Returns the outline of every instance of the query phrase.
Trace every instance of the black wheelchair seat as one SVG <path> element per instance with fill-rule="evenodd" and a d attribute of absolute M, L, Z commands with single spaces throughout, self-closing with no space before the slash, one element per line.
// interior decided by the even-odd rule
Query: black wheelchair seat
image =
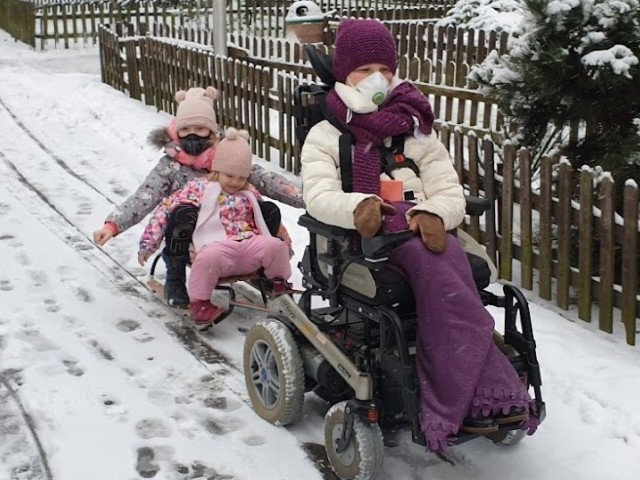
<path fill-rule="evenodd" d="M 325 289 L 330 288 L 332 272 L 339 270 L 339 297 L 347 296 L 373 307 L 386 306 L 392 308 L 401 314 L 415 311 L 415 302 L 413 292 L 408 280 L 399 268 L 385 261 L 390 250 L 413 236 L 409 231 L 381 235 L 362 241 L 362 245 L 355 246 L 355 231 L 328 225 L 318 221 L 309 215 L 303 214 L 298 223 L 309 231 L 311 238 L 303 259 L 302 268 L 309 285 Z M 479 290 L 486 288 L 491 282 L 491 271 L 486 260 L 479 256 L 467 253 L 474 280 Z"/>

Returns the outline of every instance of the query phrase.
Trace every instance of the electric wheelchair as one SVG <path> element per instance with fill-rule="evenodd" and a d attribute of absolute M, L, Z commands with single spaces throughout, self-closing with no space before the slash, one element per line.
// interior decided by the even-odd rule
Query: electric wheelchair
<path fill-rule="evenodd" d="M 388 429 L 409 428 L 414 443 L 426 445 L 419 418 L 419 395 L 415 356 L 416 315 L 412 289 L 406 280 L 385 263 L 389 250 L 413 236 L 409 231 L 381 235 L 354 243 L 354 231 L 326 225 L 303 213 L 298 223 L 309 231 L 310 240 L 299 266 L 303 275 L 304 292 L 296 303 L 289 295 L 272 300 L 269 305 L 277 314 L 266 320 L 259 321 L 248 331 L 244 348 L 244 371 L 247 390 L 254 409 L 264 419 L 278 425 L 290 424 L 300 417 L 305 393 L 312 391 L 332 405 L 325 417 L 324 434 L 327 456 L 336 474 L 342 479 L 368 480 L 376 478 L 382 468 L 383 448 L 383 432 Z M 494 334 L 494 340 L 532 393 L 539 423 L 545 418 L 545 405 L 542 399 L 540 371 L 527 301 L 516 287 L 504 284 L 502 296 L 485 290 L 495 276 L 495 269 L 482 248 L 460 230 L 458 236 L 466 251 L 483 304 L 503 308 L 505 317 L 505 332 Z M 517 424 L 506 424 L 486 436 L 497 445 L 513 445 L 526 436 Z M 479 216 L 489 204 L 482 199 L 467 198 L 467 213 Z M 457 445 L 478 436 L 461 432 L 454 440 Z"/>

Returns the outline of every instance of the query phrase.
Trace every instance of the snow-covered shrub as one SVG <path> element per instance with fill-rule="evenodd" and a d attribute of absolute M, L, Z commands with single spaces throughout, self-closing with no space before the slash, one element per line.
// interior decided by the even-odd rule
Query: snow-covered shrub
<path fill-rule="evenodd" d="M 520 24 L 523 14 L 523 4 L 522 0 L 460 0 L 447 12 L 447 16 L 439 20 L 436 25 L 439 26 L 452 26 L 487 30 L 504 31 L 511 33 L 520 33 Z"/>
<path fill-rule="evenodd" d="M 600 165 L 623 184 L 626 178 L 640 179 L 640 0 L 524 0 L 523 34 L 510 41 L 509 53 L 500 57 L 494 53 L 471 71 L 471 78 L 480 84 L 483 90 L 494 98 L 510 122 L 515 122 L 518 134 L 514 140 L 542 155 L 555 147 L 568 157 L 575 168 Z M 571 123 L 584 126 L 576 137 L 569 137 L 567 126 Z"/>

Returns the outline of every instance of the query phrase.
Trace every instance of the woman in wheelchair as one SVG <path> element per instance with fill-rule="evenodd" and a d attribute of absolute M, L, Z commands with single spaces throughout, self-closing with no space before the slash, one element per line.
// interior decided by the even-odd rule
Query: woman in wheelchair
<path fill-rule="evenodd" d="M 251 167 L 252 154 L 246 131 L 239 131 L 229 128 L 218 147 L 211 174 L 205 178 L 194 179 L 174 194 L 155 211 L 140 240 L 139 263 L 144 264 L 153 251 L 157 250 L 162 240 L 168 220 L 173 212 L 187 204 L 199 207 L 196 224 L 192 237 L 195 253 L 188 285 L 192 318 L 197 327 L 203 329 L 213 325 L 224 313 L 224 309 L 211 303 L 211 295 L 220 278 L 253 273 L 263 267 L 272 295 L 288 291 L 290 287 L 287 281 L 291 274 L 289 259 L 290 241 L 286 233 L 281 233 L 282 238 L 272 236 L 258 204 L 259 195 L 248 183 Z"/>
<path fill-rule="evenodd" d="M 427 98 L 411 84 L 395 77 L 397 53 L 394 38 L 378 20 L 342 20 L 337 30 L 333 67 L 336 83 L 326 96 L 326 107 L 332 118 L 320 122 L 310 130 L 302 150 L 303 197 L 309 214 L 324 223 L 354 230 L 364 239 L 379 233 L 411 229 L 416 236 L 390 252 L 389 262 L 400 269 L 413 289 L 418 319 L 416 355 L 420 400 L 420 422 L 430 451 L 443 451 L 459 431 L 480 434 L 494 432 L 500 424 L 519 422 L 532 434 L 536 426 L 532 400 L 513 367 L 493 341 L 494 321 L 480 299 L 465 252 L 453 232 L 465 217 L 465 200 L 462 188 L 447 151 L 433 133 L 433 114 Z M 341 154 L 344 134 L 349 135 L 350 166 L 346 169 Z M 346 173 L 352 175 L 350 184 L 345 178 Z"/>

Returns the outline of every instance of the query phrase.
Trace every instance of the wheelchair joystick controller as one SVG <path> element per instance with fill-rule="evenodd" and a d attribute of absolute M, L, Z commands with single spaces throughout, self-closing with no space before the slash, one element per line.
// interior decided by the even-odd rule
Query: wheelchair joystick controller
<path fill-rule="evenodd" d="M 404 243 L 410 239 L 416 234 L 410 230 L 403 230 L 403 231 L 378 235 L 368 239 L 363 239 L 361 243 L 362 251 L 366 260 L 375 263 L 385 261 L 387 260 L 389 252 L 395 247 Z"/>

